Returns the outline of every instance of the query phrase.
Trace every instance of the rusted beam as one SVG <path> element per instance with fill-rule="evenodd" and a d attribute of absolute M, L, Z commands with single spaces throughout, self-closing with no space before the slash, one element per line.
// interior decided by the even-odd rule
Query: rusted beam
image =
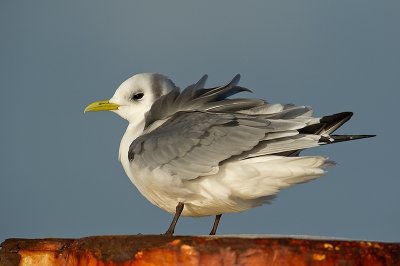
<path fill-rule="evenodd" d="M 89 266 L 98 265 L 320 265 L 356 265 L 375 266 L 400 265 L 400 243 L 390 243 L 358 241 L 320 240 L 286 238 L 230 237 L 223 236 L 207 237 L 143 235 L 135 236 L 96 236 L 77 239 L 8 239 L 1 244 L 0 257 L 0 265 L 4 266 L 17 265 L 70 265 L 85 265 Z"/>

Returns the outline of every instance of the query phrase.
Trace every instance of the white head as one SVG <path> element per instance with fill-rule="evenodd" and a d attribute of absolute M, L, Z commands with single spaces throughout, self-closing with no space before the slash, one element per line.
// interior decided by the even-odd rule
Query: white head
<path fill-rule="evenodd" d="M 171 91 L 175 86 L 173 82 L 164 75 L 153 73 L 144 73 L 142 74 L 138 74 L 124 81 L 118 88 L 113 96 L 110 100 L 94 102 L 85 109 L 85 112 L 102 111 L 107 110 L 112 111 L 129 121 L 131 124 L 143 121 L 145 113 L 150 109 L 152 105 L 157 99 Z"/>

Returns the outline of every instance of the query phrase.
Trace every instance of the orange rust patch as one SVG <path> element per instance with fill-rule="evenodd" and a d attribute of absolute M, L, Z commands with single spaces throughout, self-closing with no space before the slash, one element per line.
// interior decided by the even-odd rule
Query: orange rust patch
<path fill-rule="evenodd" d="M 143 254 L 143 253 L 144 252 L 140 251 L 135 254 L 135 258 L 138 259 L 142 258 Z"/>
<path fill-rule="evenodd" d="M 312 253 L 312 258 L 317 261 L 320 261 L 325 260 L 326 256 L 325 254 L 318 254 L 314 253 L 313 255 Z"/>
<path fill-rule="evenodd" d="M 172 246 L 176 246 L 180 244 L 181 242 L 181 240 L 180 239 L 176 239 L 174 240 L 169 244 Z"/>

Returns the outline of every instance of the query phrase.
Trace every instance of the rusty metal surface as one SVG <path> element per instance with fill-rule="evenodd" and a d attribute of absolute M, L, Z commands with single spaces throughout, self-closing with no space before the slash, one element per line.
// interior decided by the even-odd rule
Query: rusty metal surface
<path fill-rule="evenodd" d="M 0 265 L 4 266 L 13 265 L 85 265 L 89 266 L 100 265 L 321 265 L 369 265 L 374 266 L 385 265 L 400 265 L 400 243 L 389 243 L 357 241 L 319 240 L 284 238 L 258 238 L 226 237 L 222 236 L 208 237 L 147 235 L 138 235 L 136 236 L 96 236 L 77 239 L 8 239 L 1 244 L 0 257 Z"/>

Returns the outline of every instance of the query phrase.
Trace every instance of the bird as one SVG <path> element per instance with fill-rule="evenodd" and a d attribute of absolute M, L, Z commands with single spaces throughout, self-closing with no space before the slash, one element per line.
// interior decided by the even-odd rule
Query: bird
<path fill-rule="evenodd" d="M 240 78 L 239 74 L 224 85 L 208 88 L 204 88 L 208 76 L 204 75 L 198 82 L 187 87 L 182 91 L 166 76 L 156 73 L 144 73 L 134 75 L 122 83 L 117 89 L 111 99 L 93 102 L 85 108 L 84 112 L 111 111 L 130 122 L 120 143 L 119 152 L 119 159 L 127 175 L 143 196 L 153 204 L 175 216 L 164 235 L 173 235 L 179 216 L 197 217 L 216 216 L 210 235 L 215 235 L 222 214 L 242 212 L 266 204 L 271 204 L 280 190 L 324 176 L 327 168 L 337 164 L 325 156 L 300 156 L 300 152 L 308 148 L 358 139 L 373 137 L 376 135 L 331 135 L 353 116 L 353 112 L 344 112 L 322 117 L 313 117 L 313 109 L 309 106 L 297 106 L 293 104 L 272 104 L 260 99 L 230 97 L 241 92 L 253 92 L 249 89 L 238 85 Z"/>

